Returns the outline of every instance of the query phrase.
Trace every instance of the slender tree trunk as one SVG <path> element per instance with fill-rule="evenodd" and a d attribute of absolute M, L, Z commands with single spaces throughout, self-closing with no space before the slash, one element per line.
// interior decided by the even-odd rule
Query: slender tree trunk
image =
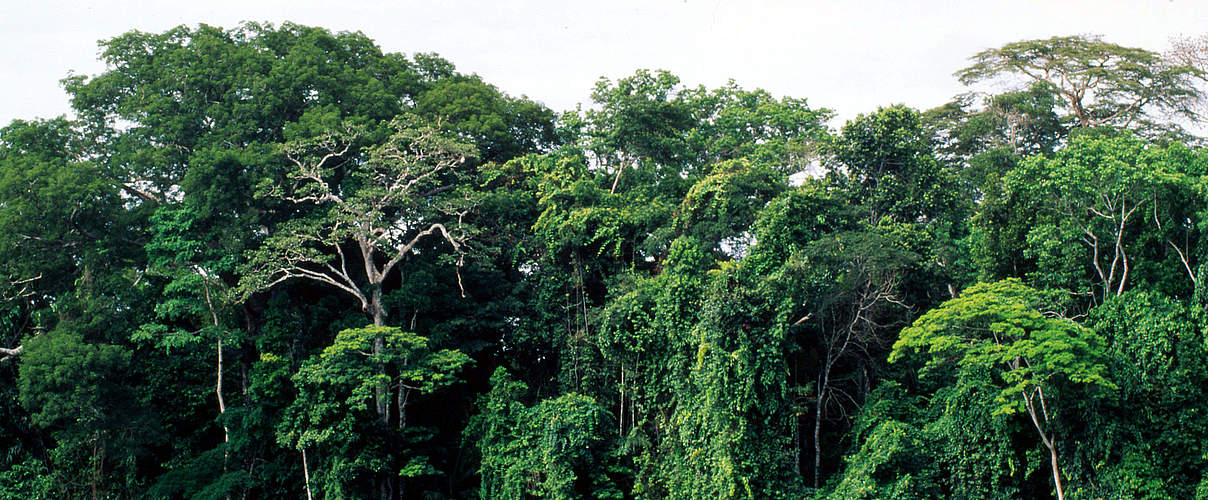
<path fill-rule="evenodd" d="M 801 437 L 800 420 L 798 412 L 794 411 L 791 420 L 793 435 L 793 442 L 794 446 L 793 457 L 793 471 L 799 476 L 801 472 L 800 464 L 801 450 Z"/>
<path fill-rule="evenodd" d="M 792 469 L 797 476 L 801 476 L 801 460 L 802 443 L 801 420 L 801 410 L 798 406 L 798 399 L 794 396 L 792 414 L 790 418 L 790 424 L 792 427 L 792 440 L 793 444 L 792 465 Z M 800 386 L 799 376 L 801 371 L 798 358 L 794 357 L 789 370 L 791 380 L 790 381 L 792 387 L 796 388 Z"/>
<path fill-rule="evenodd" d="M 625 397 L 625 377 L 624 366 L 622 363 L 620 378 L 620 398 L 618 418 L 619 421 L 618 426 L 618 435 L 619 437 L 624 435 Z"/>
<path fill-rule="evenodd" d="M 93 466 L 91 471 L 89 485 L 92 500 L 98 500 L 100 497 L 98 489 L 98 485 L 100 473 L 99 472 L 103 458 L 102 453 L 103 448 L 98 446 L 99 437 L 94 437 L 92 446 L 93 450 Z"/>
<path fill-rule="evenodd" d="M 1057 456 L 1055 449 L 1055 446 L 1049 446 L 1052 471 L 1058 500 L 1064 500 L 1063 489 L 1063 484 L 1060 475 Z"/>
<path fill-rule="evenodd" d="M 381 500 L 392 500 L 392 483 L 391 479 L 387 473 L 385 480 L 381 481 L 380 492 L 380 496 Z"/>
<path fill-rule="evenodd" d="M 822 418 L 822 408 L 824 401 L 821 391 L 816 401 L 816 411 L 813 435 L 814 445 L 814 473 L 813 484 L 815 489 L 819 488 L 820 484 L 820 455 L 821 451 L 820 438 L 820 429 Z"/>
<path fill-rule="evenodd" d="M 1036 392 L 1030 396 L 1025 394 L 1024 398 L 1025 406 L 1043 445 L 1049 450 L 1050 454 L 1051 468 L 1056 492 L 1058 500 L 1064 500 L 1063 485 L 1056 450 L 1056 443 L 1054 437 L 1049 436 L 1044 428 L 1049 422 L 1047 412 L 1045 406 L 1043 393 L 1040 389 L 1036 389 Z M 1042 419 L 1037 414 L 1036 406 L 1033 398 L 1039 397 L 1041 401 L 1043 416 L 1045 423 L 1043 427 L 1040 421 Z"/>
<path fill-rule="evenodd" d="M 216 352 L 217 356 L 216 367 L 216 382 L 215 389 L 224 435 L 224 456 L 223 469 L 225 474 L 229 455 L 228 444 L 229 446 L 229 428 L 225 419 L 225 404 L 223 386 L 223 352 L 222 333 L 219 327 L 219 322 L 213 302 L 208 281 L 209 277 L 200 266 L 195 266 L 197 273 L 202 277 L 207 305 L 211 316 L 212 323 L 217 340 Z"/>
<path fill-rule="evenodd" d="M 821 457 L 820 430 L 823 414 L 823 408 L 829 386 L 829 375 L 835 359 L 831 355 L 828 347 L 828 356 L 825 365 L 821 368 L 822 372 L 819 377 L 815 416 L 814 435 L 814 489 L 820 488 L 820 469 Z"/>
<path fill-rule="evenodd" d="M 410 391 L 404 386 L 402 381 L 400 380 L 397 399 L 398 427 L 400 435 L 403 434 L 408 424 L 405 409 L 408 403 Z M 397 482 L 397 498 L 402 499 L 406 499 L 406 478 L 402 477 L 396 477 L 392 480 Z M 405 365 L 408 360 L 404 360 Z"/>
<path fill-rule="evenodd" d="M 223 345 L 221 335 L 219 332 L 217 342 L 216 393 L 224 435 L 224 458 L 223 469 L 225 474 L 229 455 L 229 429 L 225 418 L 225 403 L 223 393 Z"/>
<path fill-rule="evenodd" d="M 630 391 L 628 408 L 630 416 L 630 430 L 635 429 L 637 420 L 636 417 L 636 407 L 639 400 L 640 393 L 639 384 L 633 378 L 632 374 L 629 382 L 635 385 Z M 638 362 L 640 364 L 640 354 Z"/>
<path fill-rule="evenodd" d="M 610 194 L 614 194 L 625 167 L 620 165 L 617 170 L 617 173 L 610 189 Z"/>
<path fill-rule="evenodd" d="M 313 500 L 310 484 L 309 477 L 309 470 L 308 466 L 306 452 L 304 447 L 301 451 L 302 458 L 304 471 L 304 475 L 305 487 L 307 495 L 307 500 Z"/>
<path fill-rule="evenodd" d="M 397 397 L 398 429 L 401 431 L 405 430 L 407 423 L 405 412 L 405 407 L 407 403 L 407 397 L 406 388 L 400 383 Z"/>

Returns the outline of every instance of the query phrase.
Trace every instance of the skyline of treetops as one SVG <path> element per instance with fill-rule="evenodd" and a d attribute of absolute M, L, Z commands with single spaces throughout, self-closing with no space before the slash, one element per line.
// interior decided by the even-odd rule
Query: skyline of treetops
<path fill-rule="evenodd" d="M 731 81 L 715 88 L 688 85 L 667 71 L 645 70 L 595 83 L 588 106 L 558 112 L 527 96 L 513 96 L 433 53 L 386 53 L 364 34 L 292 24 L 244 23 L 232 29 L 181 26 L 160 33 L 130 32 L 99 42 L 106 71 L 63 79 L 75 116 L 10 122 L 0 132 L 0 498 L 752 499 L 961 498 L 1208 498 L 1208 153 L 1200 136 L 1208 78 L 1208 37 L 1177 39 L 1166 54 L 1117 45 L 1094 34 L 1023 40 L 975 53 L 953 78 L 974 88 L 931 110 L 891 103 L 832 128 L 835 111 Z"/>

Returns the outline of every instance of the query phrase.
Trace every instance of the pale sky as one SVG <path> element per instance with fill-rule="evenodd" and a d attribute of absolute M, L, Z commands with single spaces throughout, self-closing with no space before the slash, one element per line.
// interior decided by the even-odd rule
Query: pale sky
<path fill-rule="evenodd" d="M 230 28 L 245 20 L 297 23 L 365 33 L 387 52 L 437 52 L 466 73 L 476 73 L 512 95 L 526 95 L 560 112 L 589 101 L 590 89 L 599 77 L 619 78 L 641 68 L 670 70 L 688 85 L 717 86 L 732 78 L 745 88 L 763 88 L 776 95 L 807 98 L 811 106 L 832 108 L 844 119 L 897 102 L 924 109 L 944 103 L 963 89 L 952 76 L 975 52 L 1014 41 L 1070 34 L 1102 34 L 1109 42 L 1161 51 L 1173 35 L 1208 33 L 1208 0 L 1084 0 L 938 1 L 807 0 L 787 1 L 696 0 L 522 1 L 488 0 L 195 0 L 190 2 L 113 0 L 0 0 L 0 126 L 16 118 L 50 117 L 71 112 L 58 81 L 70 72 L 92 75 L 105 70 L 97 57 L 97 41 L 134 29 L 156 33 L 177 25 L 202 23 Z"/>

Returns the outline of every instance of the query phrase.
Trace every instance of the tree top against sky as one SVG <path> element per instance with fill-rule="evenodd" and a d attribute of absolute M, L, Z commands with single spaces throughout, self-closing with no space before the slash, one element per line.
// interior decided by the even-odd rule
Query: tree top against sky
<path fill-rule="evenodd" d="M 570 4 L 544 0 L 483 4 L 464 0 L 437 2 L 354 0 L 332 10 L 328 2 L 259 0 L 145 4 L 131 0 L 95 0 L 81 2 L 14 2 L 0 9 L 0 65 L 19 69 L 21 76 L 0 82 L 0 124 L 19 118 L 50 117 L 69 112 L 67 97 L 55 82 L 71 73 L 90 75 L 104 71 L 96 42 L 135 29 L 157 33 L 177 25 L 203 23 L 230 28 L 245 20 L 322 26 L 333 30 L 361 31 L 388 52 L 435 52 L 458 64 L 460 72 L 479 74 L 511 95 L 528 95 L 555 110 L 573 109 L 577 103 L 588 103 L 593 83 L 601 76 L 620 78 L 639 68 L 663 68 L 681 77 L 686 84 L 715 87 L 732 78 L 747 88 L 764 88 L 776 95 L 808 98 L 813 105 L 835 109 L 841 121 L 893 101 L 924 109 L 943 104 L 963 88 L 950 74 L 967 65 L 968 55 L 1016 41 L 1093 32 L 1123 46 L 1162 51 L 1172 36 L 1199 34 L 1208 19 L 1208 9 L 1195 0 L 1160 2 L 1023 2 L 995 5 L 930 1 L 897 3 L 868 0 L 851 2 L 797 1 L 742 2 L 735 0 L 668 0 Z"/>

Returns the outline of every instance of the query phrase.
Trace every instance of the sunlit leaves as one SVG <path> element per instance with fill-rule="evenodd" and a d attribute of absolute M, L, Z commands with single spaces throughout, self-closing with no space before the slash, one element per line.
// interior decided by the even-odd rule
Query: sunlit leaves
<path fill-rule="evenodd" d="M 924 359 L 922 377 L 941 377 L 941 381 L 955 373 L 976 367 L 996 367 L 1003 386 L 995 400 L 1001 413 L 1014 413 L 1023 410 L 1021 395 L 1034 388 L 1059 388 L 1067 384 L 1082 386 L 1088 394 L 1116 389 L 1115 384 L 1107 378 L 1103 340 L 1096 333 L 1069 320 L 1043 315 L 1037 308 L 1043 306 L 1041 295 L 1014 279 L 976 285 L 964 291 L 959 298 L 951 300 L 923 315 L 910 327 L 903 330 L 889 359 L 895 361 L 917 354 Z"/>

